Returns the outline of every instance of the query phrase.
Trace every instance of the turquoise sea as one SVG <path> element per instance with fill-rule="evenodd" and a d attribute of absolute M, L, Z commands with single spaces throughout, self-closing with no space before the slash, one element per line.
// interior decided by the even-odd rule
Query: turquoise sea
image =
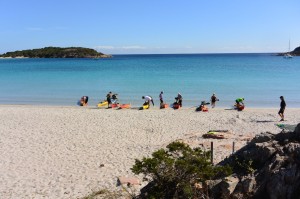
<path fill-rule="evenodd" d="M 243 96 L 247 107 L 279 107 L 280 100 L 279 96 L 284 95 L 288 107 L 300 107 L 300 57 L 288 59 L 270 54 L 171 54 L 169 55 L 116 55 L 112 58 L 106 59 L 0 59 L 0 104 L 24 104 L 76 106 L 77 101 L 84 95 L 89 96 L 89 105 L 94 106 L 101 100 L 105 99 L 106 93 L 111 91 L 119 94 L 120 103 L 130 103 L 134 106 L 139 106 L 143 103 L 142 96 L 147 95 L 154 97 L 155 103 L 159 104 L 158 96 L 161 90 L 165 92 L 164 97 L 167 103 L 173 103 L 178 91 L 183 95 L 183 107 L 189 107 L 197 105 L 204 100 L 208 101 L 214 92 L 220 100 L 216 105 L 220 107 L 231 107 L 234 103 L 235 99 Z"/>

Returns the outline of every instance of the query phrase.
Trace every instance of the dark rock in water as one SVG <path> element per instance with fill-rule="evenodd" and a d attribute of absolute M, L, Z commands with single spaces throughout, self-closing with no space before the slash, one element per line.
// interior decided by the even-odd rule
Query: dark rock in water
<path fill-rule="evenodd" d="M 293 132 L 287 132 L 284 130 L 280 133 L 276 135 L 269 133 L 264 133 L 256 137 L 247 145 L 235 153 L 235 154 L 221 162 L 220 165 L 228 164 L 232 166 L 234 171 L 238 176 L 238 180 L 232 184 L 221 182 L 211 187 L 210 188 L 211 198 L 263 198 L 278 199 L 285 198 L 289 199 L 300 198 L 300 125 L 299 123 Z"/>

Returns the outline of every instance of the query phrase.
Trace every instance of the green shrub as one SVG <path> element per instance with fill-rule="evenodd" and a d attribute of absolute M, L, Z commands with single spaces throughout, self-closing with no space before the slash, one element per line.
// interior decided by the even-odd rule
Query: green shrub
<path fill-rule="evenodd" d="M 144 157 L 142 160 L 136 160 L 132 170 L 135 174 L 143 174 L 147 180 L 151 180 L 149 188 L 147 191 L 147 198 L 199 198 L 205 196 L 205 190 L 197 188 L 195 185 L 222 175 L 228 175 L 232 172 L 230 166 L 213 166 L 210 162 L 208 157 L 210 157 L 210 152 L 204 152 L 198 148 L 192 149 L 186 144 L 179 142 L 174 142 L 165 147 L 168 149 L 161 149 L 153 153 L 151 158 Z"/>
<path fill-rule="evenodd" d="M 255 169 L 254 163 L 252 159 L 247 157 L 248 156 L 234 156 L 234 162 L 233 160 L 230 164 L 235 172 L 238 174 L 243 175 L 250 174 L 254 173 Z"/>

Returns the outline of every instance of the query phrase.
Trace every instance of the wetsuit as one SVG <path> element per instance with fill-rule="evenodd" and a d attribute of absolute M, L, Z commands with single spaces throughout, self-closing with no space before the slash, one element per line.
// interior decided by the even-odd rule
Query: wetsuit
<path fill-rule="evenodd" d="M 286 106 L 285 100 L 283 99 L 282 98 L 280 105 L 280 109 L 278 113 L 279 114 L 283 114 Z"/>
<path fill-rule="evenodd" d="M 182 99 L 183 99 L 181 94 L 178 94 L 177 99 L 179 106 L 182 107 Z"/>
<path fill-rule="evenodd" d="M 111 103 L 112 93 L 108 93 L 106 97 L 107 98 L 108 106 L 108 108 Z"/>
<path fill-rule="evenodd" d="M 161 92 L 159 96 L 160 102 L 162 105 L 163 103 L 163 94 Z"/>

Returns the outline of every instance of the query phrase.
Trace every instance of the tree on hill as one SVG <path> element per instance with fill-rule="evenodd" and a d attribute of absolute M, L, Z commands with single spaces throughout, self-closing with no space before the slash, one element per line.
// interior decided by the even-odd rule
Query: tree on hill
<path fill-rule="evenodd" d="M 110 57 L 110 56 L 100 53 L 93 49 L 78 47 L 70 47 L 66 48 L 54 47 L 46 47 L 44 48 L 39 49 L 25 50 L 12 52 L 8 52 L 2 55 L 0 55 L 2 57 L 20 57 L 39 58 L 93 58 Z"/>

